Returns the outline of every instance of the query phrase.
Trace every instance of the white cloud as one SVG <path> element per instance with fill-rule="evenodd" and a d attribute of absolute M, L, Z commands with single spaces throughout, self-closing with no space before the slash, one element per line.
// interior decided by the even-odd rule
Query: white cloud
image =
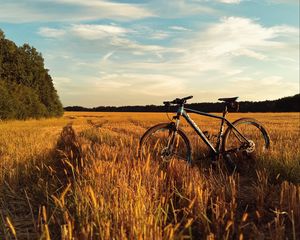
<path fill-rule="evenodd" d="M 125 21 L 155 16 L 153 12 L 146 8 L 145 5 L 139 4 L 120 3 L 102 0 L 87 0 L 83 1 L 75 0 L 46 0 L 42 1 L 36 0 L 31 0 L 14 2 L 9 0 L 2 0 L 0 11 L 0 21 L 3 22 L 19 23 L 40 21 L 51 22 L 76 22 L 101 19 L 112 19 Z M 70 7 L 72 7 L 72 11 L 70 11 Z"/>
<path fill-rule="evenodd" d="M 64 41 L 69 41 L 76 46 L 78 52 L 85 51 L 85 55 L 88 51 L 90 53 L 102 55 L 102 64 L 111 60 L 112 55 L 114 55 L 114 60 L 118 59 L 120 54 L 124 56 L 141 56 L 158 59 L 164 59 L 164 54 L 182 51 L 179 49 L 165 47 L 155 44 L 143 44 L 133 39 L 137 36 L 141 36 L 144 33 L 135 29 L 125 28 L 115 24 L 111 25 L 91 24 L 73 24 L 69 26 L 64 26 L 64 29 L 56 29 L 46 28 L 40 29 L 38 33 L 47 37 L 61 37 L 65 35 Z M 169 35 L 162 31 L 158 31 L 147 28 L 147 34 L 144 34 L 148 39 L 156 39 L 160 40 L 165 38 Z M 82 66 L 82 61 L 76 65 Z M 89 65 L 87 62 L 85 65 Z"/>
<path fill-rule="evenodd" d="M 135 37 L 136 37 L 140 39 L 153 39 L 158 40 L 165 39 L 169 37 L 170 37 L 170 32 L 163 30 L 158 27 L 152 27 L 146 26 L 143 24 L 135 24 L 131 26 Z"/>
<path fill-rule="evenodd" d="M 94 40 L 106 38 L 108 37 L 123 36 L 131 30 L 129 30 L 118 26 L 106 25 L 101 25 L 81 24 L 73 24 L 70 31 L 82 38 L 89 40 Z"/>
<path fill-rule="evenodd" d="M 281 26 L 276 26 L 271 28 L 274 32 L 276 34 L 283 36 L 299 36 L 299 28 L 289 26 L 285 25 L 279 25 Z"/>
<path fill-rule="evenodd" d="M 58 76 L 52 76 L 54 85 L 56 89 L 57 89 L 59 93 L 65 93 L 67 88 L 67 86 L 71 86 L 73 85 L 72 83 L 72 79 L 68 77 Z"/>
<path fill-rule="evenodd" d="M 169 36 L 169 34 L 165 32 L 161 31 L 157 31 L 159 32 L 154 32 L 150 37 L 151 39 L 155 39 L 159 40 L 168 38 Z"/>
<path fill-rule="evenodd" d="M 236 93 L 243 97 L 242 101 L 243 100 L 263 100 L 270 99 L 268 100 L 275 99 L 281 97 L 293 95 L 296 93 L 299 88 L 298 83 L 294 82 L 289 82 L 285 81 L 284 77 L 276 75 L 270 75 L 268 76 L 263 76 L 255 78 L 254 76 L 250 77 L 240 77 L 234 78 L 229 81 L 228 87 L 230 87 L 236 91 Z"/>
<path fill-rule="evenodd" d="M 63 93 L 63 100 L 65 105 L 79 105 L 88 106 L 111 105 L 123 105 L 130 104 L 132 105 L 150 103 L 157 104 L 161 104 L 163 100 L 170 99 L 188 94 L 186 89 L 185 82 L 178 78 L 173 76 L 161 74 L 146 74 L 132 73 L 126 72 L 128 73 L 101 73 L 101 77 L 87 76 L 83 79 L 80 79 L 80 75 L 75 78 L 71 85 L 67 80 L 65 83 L 63 76 L 61 79 L 57 78 L 54 78 L 61 81 L 56 86 L 59 92 Z"/>
<path fill-rule="evenodd" d="M 104 58 L 103 56 L 102 61 L 107 61 L 114 53 L 114 51 L 113 51 L 111 52 L 110 52 L 104 55 Z"/>
<path fill-rule="evenodd" d="M 242 1 L 240 0 L 216 0 L 219 2 L 229 4 L 238 4 Z"/>
<path fill-rule="evenodd" d="M 128 73 L 120 74 L 114 73 L 116 74 L 107 74 L 98 79 L 94 79 L 95 84 L 98 88 L 103 90 L 108 91 L 112 89 L 118 89 L 122 91 L 136 92 L 144 94 L 150 96 L 165 96 L 177 94 L 183 94 L 186 90 L 185 85 L 183 80 L 176 77 L 170 75 L 158 74 L 146 74 Z"/>
<path fill-rule="evenodd" d="M 289 26 L 278 26 L 266 27 L 254 20 L 238 17 L 226 17 L 219 21 L 192 31 L 185 31 L 167 46 L 156 44 L 145 43 L 144 39 L 150 39 L 152 34 L 161 31 L 158 29 L 140 28 L 135 25 L 129 25 L 125 29 L 124 25 L 75 24 L 64 28 L 71 40 L 77 50 L 75 54 L 79 52 L 90 53 L 94 56 L 98 55 L 98 59 L 78 59 L 85 62 L 84 68 L 73 62 L 70 71 L 76 70 L 78 80 L 85 89 L 79 87 L 73 82 L 69 84 L 76 86 L 75 91 L 66 84 L 64 89 L 69 95 L 85 91 L 91 94 L 110 97 L 115 96 L 122 96 L 122 100 L 115 100 L 106 104 L 120 104 L 124 101 L 129 104 L 134 104 L 137 98 L 142 99 L 141 104 L 150 103 L 155 99 L 155 104 L 160 103 L 163 99 L 190 94 L 200 95 L 194 101 L 211 101 L 220 96 L 240 95 L 245 99 L 254 100 L 263 99 L 292 94 L 297 90 L 293 73 L 289 84 L 284 84 L 285 79 L 289 79 L 287 73 L 281 73 L 281 69 L 285 69 L 284 64 L 296 66 L 299 62 L 295 49 L 299 49 L 298 36 L 300 30 Z M 277 68 L 279 63 L 284 65 Z M 59 90 L 63 91 L 61 85 Z"/>
<path fill-rule="evenodd" d="M 286 41 L 280 41 L 280 37 L 288 36 L 289 38 L 293 38 L 299 32 L 296 28 L 284 26 L 276 26 L 267 28 L 248 18 L 234 17 L 227 17 L 222 19 L 220 23 L 217 23 L 210 26 L 206 30 L 201 32 L 201 35 L 196 36 L 197 39 L 193 39 L 188 41 L 187 45 L 193 45 L 193 51 L 198 50 L 207 52 L 208 55 L 217 57 L 230 54 L 234 56 L 240 56 L 242 55 L 263 60 L 266 52 L 274 49 L 288 47 Z M 195 45 L 191 42 L 195 42 Z"/>
<path fill-rule="evenodd" d="M 298 30 L 292 27 L 282 26 L 264 27 L 257 22 L 247 18 L 231 17 L 221 19 L 220 23 L 211 24 L 205 29 L 199 30 L 200 34 L 196 31 L 189 34 L 187 39 L 177 40 L 176 44 L 169 48 L 160 50 L 168 60 L 162 61 L 152 61 L 140 60 L 121 63 L 112 61 L 101 67 L 108 69 L 118 68 L 125 72 L 135 71 L 144 73 L 146 75 L 151 72 L 159 75 L 172 76 L 176 76 L 177 81 L 185 88 L 191 91 L 191 87 L 186 86 L 202 86 L 203 89 L 210 89 L 213 87 L 216 92 L 224 92 L 222 88 L 226 88 L 226 84 L 236 77 L 239 84 L 235 84 L 235 93 L 250 96 L 247 91 L 258 91 L 261 86 L 271 85 L 272 81 L 277 86 L 275 90 L 270 91 L 269 96 L 273 94 L 279 94 L 284 80 L 282 76 L 275 76 L 268 77 L 267 72 L 256 73 L 253 71 L 256 67 L 252 65 L 248 66 L 246 62 L 244 67 L 239 64 L 238 57 L 244 56 L 256 60 L 258 65 L 260 61 L 274 61 L 282 57 L 290 46 L 289 41 L 297 36 Z M 294 85 L 290 84 L 286 94 L 291 93 Z M 185 84 L 183 79 L 188 79 L 194 83 Z M 240 80 L 245 83 L 240 85 Z M 259 98 L 256 96 L 251 100 Z M 281 40 L 282 36 L 286 39 Z M 209 74 L 213 71 L 213 75 Z M 229 91 L 226 95 L 230 95 Z"/>
<path fill-rule="evenodd" d="M 1 2 L 0 13 L 0 22 L 18 23 L 29 22 L 35 21 L 43 19 L 49 19 L 44 14 L 38 11 L 34 8 L 27 6 L 24 2 L 18 3 L 10 1 L 3 1 L 5 2 Z"/>
<path fill-rule="evenodd" d="M 192 31 L 190 29 L 180 26 L 170 26 L 169 29 L 177 31 Z"/>
<path fill-rule="evenodd" d="M 86 1 L 78 0 L 55 0 L 55 2 L 60 3 L 62 3 L 72 5 L 77 5 L 82 7 L 86 7 L 92 12 L 91 10 L 93 9 L 98 11 L 98 19 L 101 18 L 108 18 L 129 20 L 130 19 L 139 19 L 147 17 L 154 16 L 154 15 L 151 11 L 144 8 L 143 5 L 139 4 L 120 3 L 108 1 L 106 0 L 84 0 Z"/>
<path fill-rule="evenodd" d="M 42 36 L 52 38 L 56 38 L 61 37 L 65 35 L 65 30 L 61 29 L 58 29 L 46 27 L 43 27 L 39 29 L 38 34 L 40 34 Z"/>
<path fill-rule="evenodd" d="M 68 84 L 72 82 L 72 80 L 68 77 L 54 76 L 53 77 L 55 84 Z"/>
<path fill-rule="evenodd" d="M 208 6 L 204 3 L 198 2 L 195 0 L 171 0 L 173 1 L 167 0 L 153 0 L 148 3 L 149 8 L 150 7 L 158 15 L 165 18 L 177 18 L 181 17 L 188 16 L 203 14 L 216 14 L 220 12 L 214 8 Z"/>
<path fill-rule="evenodd" d="M 123 50 L 127 50 L 132 51 L 132 50 L 140 52 L 151 52 L 154 54 L 156 54 L 158 52 L 164 52 L 168 50 L 166 48 L 159 45 L 143 44 L 141 44 L 135 41 L 125 38 L 113 38 L 110 43 L 113 46 L 117 47 L 117 49 Z"/>
<path fill-rule="evenodd" d="M 283 87 L 284 83 L 284 80 L 282 76 L 267 76 L 269 77 L 265 77 L 261 79 L 260 78 L 260 82 L 262 85 L 271 86 L 279 86 Z"/>
<path fill-rule="evenodd" d="M 267 58 L 266 55 L 260 53 L 247 49 L 241 49 L 236 51 L 232 54 L 235 56 L 246 56 L 252 58 L 254 58 L 258 60 L 265 60 Z"/>
<path fill-rule="evenodd" d="M 167 48 L 159 45 L 144 45 L 125 38 L 117 38 L 112 40 L 111 44 L 121 49 L 129 51 L 138 56 L 143 56 L 142 59 L 135 60 L 134 58 L 126 61 L 117 63 L 113 61 L 104 66 L 113 69 L 115 64 L 125 71 L 132 71 L 133 66 L 138 71 L 154 71 L 168 73 L 173 73 L 177 76 L 186 77 L 194 77 L 202 73 L 215 70 L 221 72 L 237 72 L 236 58 L 242 56 L 255 59 L 259 61 L 274 60 L 284 57 L 285 52 L 291 46 L 287 40 L 281 41 L 280 37 L 284 36 L 289 39 L 294 38 L 298 31 L 294 28 L 285 26 L 276 26 L 267 28 L 250 19 L 233 17 L 224 18 L 218 23 L 212 24 L 203 30 L 199 30 L 200 34 L 196 31 L 189 34 L 185 39 L 177 40 L 176 44 Z M 146 53 L 153 54 L 159 53 L 165 61 L 151 60 L 147 60 L 148 55 L 142 55 Z M 243 71 L 240 65 L 239 73 Z M 291 60 L 295 59 L 291 55 Z"/>

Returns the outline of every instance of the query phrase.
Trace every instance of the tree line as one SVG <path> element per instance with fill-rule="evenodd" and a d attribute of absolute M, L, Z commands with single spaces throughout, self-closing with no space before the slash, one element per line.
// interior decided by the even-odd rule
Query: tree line
<path fill-rule="evenodd" d="M 239 102 L 239 112 L 300 112 L 300 94 L 296 94 L 296 95 L 275 100 L 269 101 L 257 101 L 259 102 L 245 101 Z M 119 107 L 111 106 L 102 106 L 91 108 L 87 108 L 79 106 L 73 106 L 65 107 L 65 111 L 80 111 L 84 112 L 88 111 L 93 112 L 157 112 L 176 111 L 176 107 L 172 106 L 168 108 L 164 106 L 152 105 L 148 105 L 144 106 L 123 106 Z M 191 108 L 197 110 L 207 112 L 222 112 L 224 109 L 224 103 L 219 102 L 217 103 L 193 103 L 184 105 L 188 108 Z"/>
<path fill-rule="evenodd" d="M 54 87 L 52 79 L 44 65 L 44 60 L 41 54 L 35 48 L 25 44 L 19 47 L 12 41 L 5 38 L 4 32 L 0 28 L 0 119 L 22 119 L 61 116 L 64 110 L 57 93 Z"/>

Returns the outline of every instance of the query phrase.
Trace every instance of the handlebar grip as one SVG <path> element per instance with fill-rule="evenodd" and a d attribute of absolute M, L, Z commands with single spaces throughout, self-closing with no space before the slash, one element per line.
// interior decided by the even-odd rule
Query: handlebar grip
<path fill-rule="evenodd" d="M 186 100 L 191 99 L 194 97 L 191 95 L 189 96 L 188 96 L 182 99 Z"/>
<path fill-rule="evenodd" d="M 187 102 L 185 101 L 194 97 L 192 96 L 187 96 L 189 97 L 181 98 L 177 98 L 172 101 L 164 101 L 163 103 L 164 105 L 177 104 L 183 104 Z"/>

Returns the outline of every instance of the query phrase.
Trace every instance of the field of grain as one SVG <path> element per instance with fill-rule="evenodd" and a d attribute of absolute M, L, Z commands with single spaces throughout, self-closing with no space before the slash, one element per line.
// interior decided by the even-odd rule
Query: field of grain
<path fill-rule="evenodd" d="M 274 239 L 300 239 L 300 113 L 264 113 L 230 114 L 229 119 L 234 120 L 241 117 L 254 117 L 264 124 L 268 131 L 272 141 L 270 151 L 257 159 L 249 171 L 229 174 L 221 163 L 217 168 L 212 168 L 207 157 L 207 150 L 188 126 L 183 122 L 183 127 L 191 140 L 194 150 L 194 162 L 192 166 L 179 162 L 173 161 L 164 169 L 150 159 L 144 162 L 138 160 L 137 155 L 139 139 L 148 127 L 160 122 L 168 122 L 167 116 L 162 113 L 75 113 L 69 112 L 59 119 L 55 119 L 0 122 L 0 239 Z M 217 132 L 219 123 L 207 118 L 191 115 L 201 128 L 213 134 Z"/>

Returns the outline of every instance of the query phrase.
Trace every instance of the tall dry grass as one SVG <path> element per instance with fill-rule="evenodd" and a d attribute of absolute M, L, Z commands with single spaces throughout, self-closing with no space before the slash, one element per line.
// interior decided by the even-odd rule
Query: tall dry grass
<path fill-rule="evenodd" d="M 207 151 L 188 127 L 183 125 L 193 143 L 195 163 L 191 166 L 174 161 L 164 170 L 149 158 L 145 163 L 137 160 L 138 139 L 149 126 L 162 121 L 167 121 L 163 114 L 97 113 L 68 113 L 60 119 L 0 122 L 0 238 L 7 239 L 272 239 L 300 239 L 300 186 L 299 113 L 279 114 L 232 114 L 231 118 L 251 116 L 263 122 L 270 134 L 272 141 L 272 148 L 268 155 L 262 156 L 249 174 L 245 173 L 230 175 L 221 167 L 212 170 L 206 157 Z M 207 119 L 194 117 L 198 124 L 213 134 L 216 134 L 218 123 Z"/>

